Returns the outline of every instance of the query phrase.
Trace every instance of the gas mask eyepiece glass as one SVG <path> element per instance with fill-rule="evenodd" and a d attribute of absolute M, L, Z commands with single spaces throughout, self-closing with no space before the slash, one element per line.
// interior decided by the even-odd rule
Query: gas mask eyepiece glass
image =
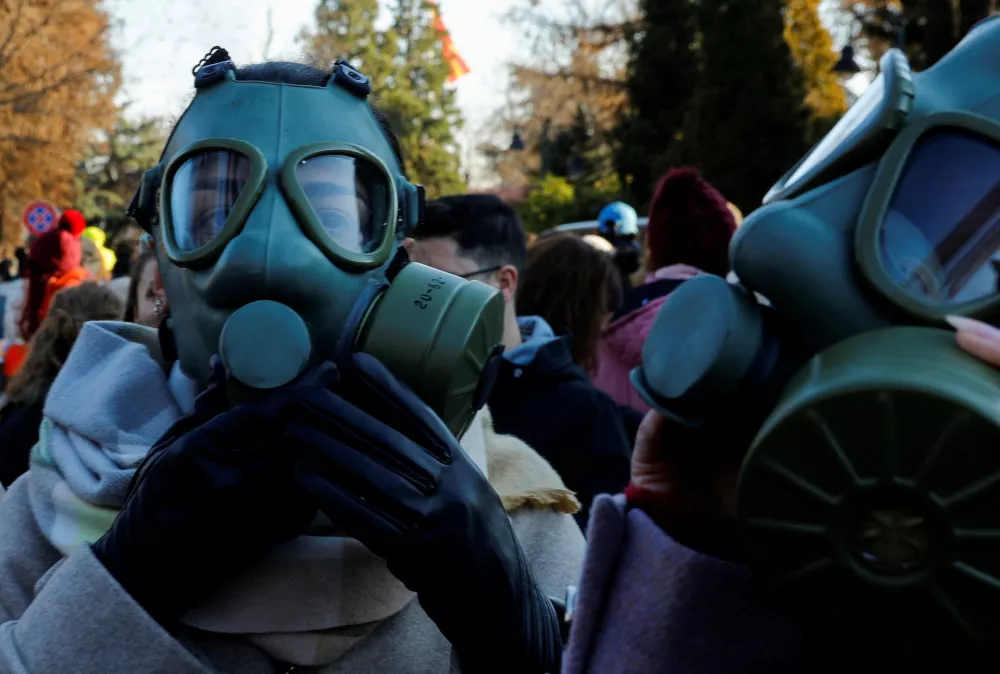
<path fill-rule="evenodd" d="M 391 215 L 396 212 L 398 202 L 394 184 L 388 169 L 377 157 L 361 148 L 347 145 L 322 144 L 303 148 L 290 154 L 281 170 L 282 191 L 307 234 L 330 256 L 353 261 L 371 260 L 392 238 Z M 178 263 L 193 263 L 214 255 L 238 234 L 265 186 L 268 167 L 262 154 L 250 144 L 230 139 L 205 139 L 181 154 L 167 167 L 163 193 L 167 252 Z"/>
<path fill-rule="evenodd" d="M 918 95 L 906 57 L 893 49 L 883 58 L 879 76 L 827 136 L 769 191 L 764 203 L 794 198 L 854 170 L 880 156 L 879 167 L 857 224 L 855 247 L 860 270 L 882 294 L 911 313 L 937 319 L 963 305 L 973 311 L 993 302 L 1000 293 L 1000 182 L 1000 124 L 967 111 L 937 111 L 913 121 L 907 119 Z"/>
<path fill-rule="evenodd" d="M 1000 124 L 968 113 L 948 112 L 930 115 L 907 127 L 894 141 L 882 160 L 861 215 L 856 236 L 856 253 L 862 272 L 883 295 L 910 313 L 937 319 L 960 308 L 972 314 L 996 305 L 1000 294 L 1000 149 Z"/>

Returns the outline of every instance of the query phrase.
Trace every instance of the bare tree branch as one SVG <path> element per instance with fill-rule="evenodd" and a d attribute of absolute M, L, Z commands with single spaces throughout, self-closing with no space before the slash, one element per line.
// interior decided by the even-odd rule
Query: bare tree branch
<path fill-rule="evenodd" d="M 267 62 L 274 37 L 273 16 L 273 9 L 269 6 L 266 13 L 266 36 L 263 51 L 262 60 Z"/>
<path fill-rule="evenodd" d="M 0 66 L 14 57 L 18 52 L 22 48 L 33 38 L 38 35 L 49 26 L 57 15 L 57 11 L 65 2 L 65 0 L 52 0 L 52 4 L 49 7 L 49 12 L 42 21 L 37 24 L 33 29 L 25 33 L 18 42 L 13 42 L 9 50 L 6 54 L 0 53 Z"/>
<path fill-rule="evenodd" d="M 585 86 L 597 86 L 620 91 L 626 81 L 621 78 L 610 78 L 578 72 L 571 67 L 560 68 L 554 72 L 538 70 L 523 66 L 513 66 L 514 77 L 531 78 L 540 81 L 560 82 L 571 78 Z"/>
<path fill-rule="evenodd" d="M 6 98 L 0 96 L 0 106 L 8 106 L 29 105 L 34 102 L 43 98 L 47 95 L 73 83 L 98 74 L 96 70 L 88 70 L 83 72 L 73 73 L 40 88 L 12 95 Z M 0 90 L 1 94 L 16 88 L 13 85 L 4 90 Z"/>
<path fill-rule="evenodd" d="M 16 134 L 9 134 L 5 135 L 0 135 L 0 142 L 22 142 L 40 144 L 49 144 L 53 141 L 46 139 L 33 136 L 28 136 Z"/>
<path fill-rule="evenodd" d="M 8 83 L 6 87 L 0 88 L 0 95 L 6 94 L 19 90 L 28 90 L 19 95 L 29 98 L 35 94 L 44 94 L 53 90 L 57 90 L 69 82 L 79 79 L 101 74 L 100 70 L 96 68 L 90 68 L 66 75 L 49 84 L 37 89 L 28 89 L 29 83 L 44 82 L 54 76 L 56 72 L 65 70 L 67 65 L 87 62 L 93 51 L 101 48 L 99 36 L 94 36 L 82 48 L 72 53 L 61 55 L 59 60 L 51 64 L 48 68 L 38 71 L 31 71 L 26 68 L 21 82 Z M 0 99 L 0 105 L 6 104 L 12 105 L 18 102 L 15 98 Z"/>
<path fill-rule="evenodd" d="M 5 61 L 4 55 L 17 32 L 23 15 L 23 10 L 26 0 L 17 0 L 16 7 L 10 30 L 0 47 L 0 67 Z M 9 9 L 4 2 L 5 10 Z"/>

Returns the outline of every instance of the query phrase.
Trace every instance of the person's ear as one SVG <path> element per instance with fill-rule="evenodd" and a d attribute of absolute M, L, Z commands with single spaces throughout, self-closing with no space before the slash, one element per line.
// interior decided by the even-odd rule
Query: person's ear
<path fill-rule="evenodd" d="M 411 252 L 415 241 L 412 237 L 405 237 L 402 242 L 402 247 L 409 253 Z"/>
<path fill-rule="evenodd" d="M 503 294 L 505 302 L 509 303 L 514 300 L 516 295 L 519 276 L 518 271 L 513 265 L 504 265 L 498 271 L 499 288 Z"/>
<path fill-rule="evenodd" d="M 159 315 L 164 316 L 169 315 L 169 306 L 159 267 L 155 257 L 150 263 L 154 265 L 153 287 L 153 291 L 156 298 L 160 303 Z"/>

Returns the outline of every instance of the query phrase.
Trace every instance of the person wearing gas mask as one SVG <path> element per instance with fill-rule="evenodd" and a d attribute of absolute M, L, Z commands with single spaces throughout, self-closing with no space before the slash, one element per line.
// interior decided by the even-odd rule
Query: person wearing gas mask
<path fill-rule="evenodd" d="M 584 541 L 570 514 L 579 506 L 549 466 L 521 442 L 491 436 L 480 411 L 502 348 L 503 300 L 493 288 L 408 262 L 398 243 L 421 220 L 423 191 L 406 181 L 394 138 L 367 102 L 371 80 L 341 61 L 329 72 L 286 62 L 236 68 L 225 51 L 215 48 L 195 70 L 196 96 L 173 130 L 159 165 L 147 173 L 130 211 L 153 236 L 164 293 L 160 331 L 124 323 L 87 324 L 50 393 L 31 467 L 0 503 L 0 670 L 38 673 L 225 672 L 558 672 L 562 643 L 559 601 L 578 576 Z"/>
<path fill-rule="evenodd" d="M 624 497 L 598 499 L 592 510 L 588 552 L 563 672 L 666 671 L 683 674 L 717 672 L 900 671 L 914 666 L 946 664 L 950 672 L 984 671 L 997 665 L 1000 565 L 1000 356 L 995 268 L 1000 193 L 1000 16 L 977 24 L 950 54 L 924 72 L 912 73 L 902 52 L 891 49 L 882 60 L 879 77 L 833 131 L 776 185 L 736 234 L 729 255 L 742 287 L 712 276 L 695 277 L 676 290 L 657 317 L 632 380 L 653 409 L 644 421 L 633 455 L 632 482 Z"/>

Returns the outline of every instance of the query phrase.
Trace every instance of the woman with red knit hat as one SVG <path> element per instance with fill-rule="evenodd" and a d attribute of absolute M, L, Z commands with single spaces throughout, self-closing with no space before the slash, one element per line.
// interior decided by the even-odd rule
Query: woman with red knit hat
<path fill-rule="evenodd" d="M 728 256 L 729 243 L 737 227 L 736 217 L 724 197 L 693 168 L 672 169 L 661 178 L 651 204 L 646 232 L 646 282 L 627 293 L 623 304 L 603 333 L 594 383 L 620 404 L 644 413 L 649 409 L 630 384 L 629 373 L 641 363 L 641 350 L 657 312 L 672 291 L 686 280 L 701 273 L 712 274 L 725 277 L 729 271 Z"/>
<path fill-rule="evenodd" d="M 81 266 L 82 256 L 80 236 L 86 226 L 86 219 L 78 210 L 66 210 L 62 215 L 56 228 L 40 236 L 32 242 L 28 256 L 28 282 L 24 306 L 19 324 L 22 338 L 28 342 L 46 316 L 53 297 L 59 291 L 80 285 L 89 278 L 89 273 Z M 6 352 L 4 360 L 4 374 L 10 378 L 17 373 L 27 354 L 27 345 L 12 345 Z"/>

